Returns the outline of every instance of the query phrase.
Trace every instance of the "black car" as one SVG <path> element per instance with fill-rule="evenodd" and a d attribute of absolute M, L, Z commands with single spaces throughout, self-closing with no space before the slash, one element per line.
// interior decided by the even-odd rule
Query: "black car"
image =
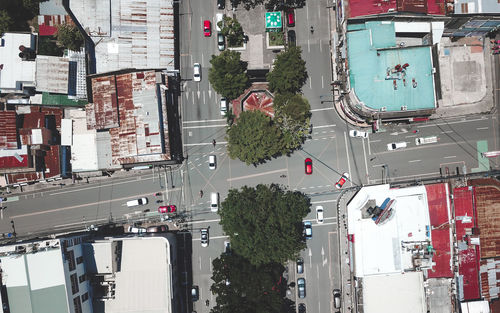
<path fill-rule="evenodd" d="M 288 45 L 291 46 L 296 46 L 296 35 L 294 30 L 289 30 L 287 34 L 288 34 Z"/>
<path fill-rule="evenodd" d="M 298 307 L 298 313 L 306 313 L 306 307 L 304 303 L 300 303 Z"/>
<path fill-rule="evenodd" d="M 224 9 L 225 7 L 225 0 L 217 0 L 217 5 L 218 9 Z"/>
<path fill-rule="evenodd" d="M 197 286 L 193 286 L 191 290 L 192 301 L 194 302 L 199 300 L 199 287 Z"/>

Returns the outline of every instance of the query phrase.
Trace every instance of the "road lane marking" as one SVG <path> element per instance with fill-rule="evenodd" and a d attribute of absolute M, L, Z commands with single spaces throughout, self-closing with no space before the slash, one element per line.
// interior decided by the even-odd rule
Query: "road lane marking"
<path fill-rule="evenodd" d="M 192 146 L 196 146 L 211 145 L 214 143 L 210 142 L 208 143 L 198 143 L 184 144 L 185 147 Z M 217 142 L 217 144 L 227 144 L 227 142 Z"/>
<path fill-rule="evenodd" d="M 335 108 L 331 107 L 327 107 L 329 108 L 325 108 L 313 109 L 309 111 L 311 112 L 321 111 L 328 110 L 332 110 Z M 334 124 L 333 126 L 335 126 Z"/>
<path fill-rule="evenodd" d="M 255 174 L 254 174 L 243 176 L 238 177 L 230 178 L 227 179 L 228 182 L 238 180 L 257 177 L 267 175 L 283 172 L 285 172 L 288 170 L 285 168 L 281 169 L 266 172 Z"/>
<path fill-rule="evenodd" d="M 334 127 L 337 125 L 335 124 L 332 124 L 328 125 L 323 125 L 317 126 L 313 126 L 313 129 L 318 129 L 323 128 Z"/>
<path fill-rule="evenodd" d="M 456 156 L 447 156 L 445 157 L 443 158 L 445 159 L 456 158 Z"/>
<path fill-rule="evenodd" d="M 488 127 L 482 127 L 478 128 L 475 129 L 479 130 L 486 130 L 490 128 Z"/>
<path fill-rule="evenodd" d="M 353 186 L 352 182 L 352 178 L 350 174 L 351 174 L 350 162 L 349 153 L 347 142 L 347 134 L 345 131 L 344 134 L 345 142 L 346 154 L 348 166 L 348 171 L 350 178 L 349 180 L 348 178 L 349 183 L 351 187 Z"/>
<path fill-rule="evenodd" d="M 56 212 L 69 210 L 77 208 L 95 205 L 108 204 L 108 203 L 121 201 L 128 200 L 136 198 L 144 197 L 152 194 L 149 191 L 148 193 L 125 197 L 115 199 L 99 201 L 98 202 L 88 203 L 71 206 L 54 209 L 50 209 L 48 210 L 29 213 L 12 216 L 10 217 L 13 218 L 18 218 L 32 216 L 40 215 L 48 213 L 52 213 Z"/>
<path fill-rule="evenodd" d="M 421 160 L 409 160 L 411 161 L 407 161 L 410 163 L 421 162 Z"/>
<path fill-rule="evenodd" d="M 337 202 L 337 201 L 335 198 L 334 200 L 330 200 L 318 201 L 311 202 L 311 204 L 319 204 L 324 203 Z"/>
<path fill-rule="evenodd" d="M 206 125 L 190 126 L 183 126 L 183 129 L 193 129 L 204 128 L 221 127 L 225 127 L 228 125 L 226 124 L 217 124 L 215 125 Z"/>
<path fill-rule="evenodd" d="M 85 224 L 89 223 L 90 224 L 100 221 L 109 221 L 109 218 L 104 218 L 102 219 L 98 219 L 90 221 L 83 221 L 71 223 L 56 225 L 52 227 L 57 228 L 61 228 L 69 226 L 72 226 L 80 224 Z"/>
<path fill-rule="evenodd" d="M 226 239 L 230 237 L 228 236 L 210 236 L 209 238 L 210 240 L 219 239 Z M 202 239 L 200 238 L 194 238 L 191 240 L 195 241 L 199 241 Z"/>
<path fill-rule="evenodd" d="M 215 119 L 213 120 L 201 120 L 187 121 L 183 121 L 183 124 L 196 123 L 201 123 L 214 122 L 218 122 L 227 121 L 224 119 Z"/>
<path fill-rule="evenodd" d="M 443 131 L 441 132 L 442 134 L 453 133 L 454 131 L 449 130 L 447 131 Z"/>
<path fill-rule="evenodd" d="M 370 140 L 370 143 L 380 142 L 382 140 Z"/>

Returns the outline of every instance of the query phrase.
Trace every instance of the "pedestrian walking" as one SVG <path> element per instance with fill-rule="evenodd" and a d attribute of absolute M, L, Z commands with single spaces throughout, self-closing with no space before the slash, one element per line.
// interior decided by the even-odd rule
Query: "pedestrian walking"
<path fill-rule="evenodd" d="M 214 138 L 212 142 L 212 143 L 215 149 L 216 144 L 216 140 Z"/>

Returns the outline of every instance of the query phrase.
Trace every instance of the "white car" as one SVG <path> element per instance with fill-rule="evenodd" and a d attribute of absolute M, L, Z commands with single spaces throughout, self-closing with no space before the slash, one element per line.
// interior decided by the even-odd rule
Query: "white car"
<path fill-rule="evenodd" d="M 368 133 L 363 131 L 355 130 L 350 130 L 349 133 L 350 137 L 357 138 L 368 138 Z"/>
<path fill-rule="evenodd" d="M 215 170 L 216 168 L 216 156 L 214 155 L 209 155 L 209 169 L 211 170 Z"/>
<path fill-rule="evenodd" d="M 144 205 L 148 203 L 148 199 L 144 197 L 142 198 L 136 199 L 128 201 L 126 203 L 128 207 L 132 207 L 142 205 Z"/>
<path fill-rule="evenodd" d="M 209 241 L 209 236 L 208 229 L 206 228 L 204 228 L 200 230 L 201 236 L 200 240 L 201 242 L 201 246 L 204 247 L 208 247 Z"/>
<path fill-rule="evenodd" d="M 197 82 L 201 81 L 201 65 L 199 63 L 195 63 L 193 67 L 193 80 Z"/>
<path fill-rule="evenodd" d="M 138 227 L 130 226 L 128 228 L 128 232 L 130 233 L 134 233 L 139 234 L 146 233 L 147 229 L 142 227 Z"/>
<path fill-rule="evenodd" d="M 388 151 L 395 150 L 399 149 L 406 148 L 407 145 L 406 142 L 396 142 L 398 143 L 393 143 L 387 144 L 387 147 Z"/>
<path fill-rule="evenodd" d="M 316 219 L 318 224 L 322 224 L 324 221 L 324 214 L 323 207 L 321 206 L 316 206 Z"/>
<path fill-rule="evenodd" d="M 224 97 L 223 96 L 220 100 L 220 112 L 223 117 L 226 114 L 227 110 L 227 99 Z"/>

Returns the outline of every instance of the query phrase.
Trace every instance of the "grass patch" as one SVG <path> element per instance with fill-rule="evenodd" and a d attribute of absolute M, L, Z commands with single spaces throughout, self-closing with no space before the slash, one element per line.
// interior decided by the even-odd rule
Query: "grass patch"
<path fill-rule="evenodd" d="M 285 44 L 283 32 L 270 32 L 269 35 L 269 45 L 272 46 L 281 46 Z"/>

